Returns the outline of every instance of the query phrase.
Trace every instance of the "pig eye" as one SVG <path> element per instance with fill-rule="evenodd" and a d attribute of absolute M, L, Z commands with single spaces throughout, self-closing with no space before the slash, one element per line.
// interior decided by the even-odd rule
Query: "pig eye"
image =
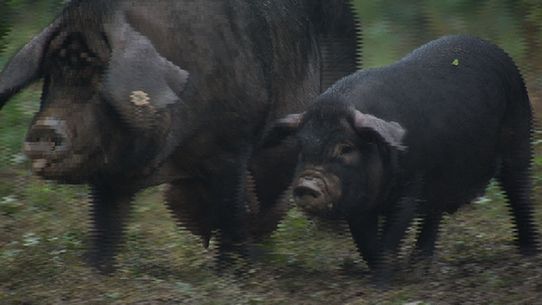
<path fill-rule="evenodd" d="M 342 155 L 346 155 L 351 153 L 355 151 L 355 147 L 353 145 L 349 144 L 341 144 L 336 147 L 336 149 L 337 155 L 341 156 Z"/>
<path fill-rule="evenodd" d="M 78 37 L 70 36 L 62 45 L 56 53 L 56 57 L 59 63 L 65 66 L 72 68 L 81 68 L 93 63 L 95 60 L 95 56 L 88 49 L 82 41 Z"/>

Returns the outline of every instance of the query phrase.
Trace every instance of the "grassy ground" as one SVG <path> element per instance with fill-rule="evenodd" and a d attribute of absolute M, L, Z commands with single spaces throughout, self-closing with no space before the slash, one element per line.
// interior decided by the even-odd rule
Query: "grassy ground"
<path fill-rule="evenodd" d="M 261 246 L 269 251 L 242 276 L 234 275 L 219 276 L 212 270 L 214 250 L 204 250 L 197 239 L 177 229 L 163 205 L 159 187 L 146 191 L 139 196 L 127 234 L 127 241 L 120 254 L 118 271 L 110 276 L 102 276 L 87 267 L 81 259 L 86 238 L 88 208 L 85 188 L 61 186 L 37 180 L 21 168 L 2 171 L 2 186 L 11 185 L 16 193 L 2 197 L 0 223 L 0 304 L 297 304 L 403 304 L 419 301 L 423 304 L 542 304 L 542 257 L 526 259 L 518 256 L 513 245 L 512 229 L 502 197 L 492 188 L 486 199 L 469 206 L 447 219 L 443 228 L 437 255 L 428 275 L 415 268 L 400 272 L 387 292 L 375 289 L 370 285 L 365 264 L 360 260 L 348 235 L 320 230 L 294 209 L 270 241 Z M 537 221 L 542 224 L 542 207 L 538 204 Z"/>

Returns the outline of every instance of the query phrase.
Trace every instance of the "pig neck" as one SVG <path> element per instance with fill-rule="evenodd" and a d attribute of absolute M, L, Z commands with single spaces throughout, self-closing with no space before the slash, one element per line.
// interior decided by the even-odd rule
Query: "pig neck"
<path fill-rule="evenodd" d="M 185 172 L 174 166 L 172 162 L 168 159 L 157 166 L 147 166 L 141 171 L 135 172 L 130 174 L 112 175 L 109 174 L 105 176 L 101 175 L 93 178 L 88 181 L 89 185 L 102 186 L 115 186 L 120 191 L 136 192 L 145 188 L 171 182 L 177 180 L 189 178 L 189 175 Z"/>

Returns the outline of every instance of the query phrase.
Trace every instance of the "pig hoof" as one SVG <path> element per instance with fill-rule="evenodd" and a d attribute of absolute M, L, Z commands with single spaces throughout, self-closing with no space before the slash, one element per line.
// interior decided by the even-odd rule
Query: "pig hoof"
<path fill-rule="evenodd" d="M 95 271 L 102 275 L 110 275 L 116 270 L 115 265 L 113 260 L 108 258 L 101 257 L 97 255 L 92 253 L 89 253 L 85 255 L 85 260 L 89 266 L 93 268 Z"/>
<path fill-rule="evenodd" d="M 540 251 L 536 246 L 531 246 L 527 247 L 521 247 L 520 250 L 521 255 L 527 257 L 532 257 L 537 255 L 541 252 Z"/>
<path fill-rule="evenodd" d="M 238 255 L 233 254 L 229 253 L 227 254 L 223 254 L 218 256 L 214 270 L 217 275 L 221 276 L 232 275 L 239 278 L 242 278 L 249 274 L 250 267 L 250 263 L 244 258 Z"/>

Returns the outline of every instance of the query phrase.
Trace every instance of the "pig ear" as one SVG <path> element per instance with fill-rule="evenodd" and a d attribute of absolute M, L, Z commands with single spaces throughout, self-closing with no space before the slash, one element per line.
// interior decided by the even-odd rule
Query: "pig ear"
<path fill-rule="evenodd" d="M 119 18 L 105 29 L 109 32 L 112 51 L 108 69 L 105 75 L 103 87 L 103 92 L 113 105 L 130 124 L 140 127 L 143 120 L 147 119 L 152 120 L 150 116 L 169 105 L 174 105 L 180 103 L 180 96 L 188 80 L 189 73 L 163 57 L 155 48 L 149 39 L 135 30 L 124 18 Z"/>
<path fill-rule="evenodd" d="M 0 108 L 6 103 L 9 98 L 28 85 L 42 76 L 42 61 L 49 42 L 58 28 L 60 21 L 57 19 L 16 53 L 7 64 L 0 74 Z"/>
<path fill-rule="evenodd" d="M 354 119 L 354 126 L 358 134 L 374 136 L 383 141 L 392 147 L 399 150 L 404 150 L 407 148 L 401 143 L 406 132 L 399 123 L 385 121 L 369 114 L 364 114 L 357 110 L 355 110 Z"/>
<path fill-rule="evenodd" d="M 264 136 L 262 147 L 267 148 L 275 146 L 279 144 L 285 138 L 295 133 L 298 129 L 303 119 L 304 113 L 298 113 L 296 114 L 290 114 L 274 122 L 270 129 L 266 133 Z"/>

